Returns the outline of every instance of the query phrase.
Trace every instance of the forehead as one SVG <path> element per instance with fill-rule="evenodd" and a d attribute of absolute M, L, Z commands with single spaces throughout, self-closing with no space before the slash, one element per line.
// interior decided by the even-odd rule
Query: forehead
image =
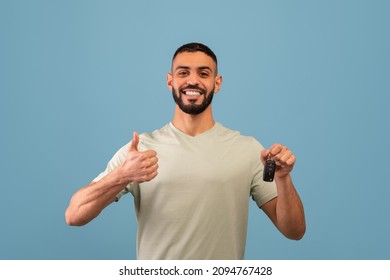
<path fill-rule="evenodd" d="M 200 68 L 205 67 L 209 67 L 214 73 L 216 70 L 216 65 L 212 58 L 204 53 L 199 51 L 195 52 L 183 52 L 178 54 L 175 58 L 172 63 L 172 69 L 173 71 L 177 69 L 179 67 Z"/>

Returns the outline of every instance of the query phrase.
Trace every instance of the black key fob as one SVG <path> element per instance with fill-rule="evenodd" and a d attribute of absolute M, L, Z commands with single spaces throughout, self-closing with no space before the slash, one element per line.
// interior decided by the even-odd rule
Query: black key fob
<path fill-rule="evenodd" d="M 263 181 L 270 182 L 271 182 L 274 180 L 275 168 L 275 161 L 270 159 L 268 159 L 265 163 L 264 169 L 263 172 Z"/>

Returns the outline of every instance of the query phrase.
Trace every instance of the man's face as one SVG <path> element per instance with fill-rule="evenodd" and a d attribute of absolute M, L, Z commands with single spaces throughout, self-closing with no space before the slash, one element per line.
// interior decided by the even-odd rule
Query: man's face
<path fill-rule="evenodd" d="M 172 64 L 172 73 L 167 75 L 167 80 L 168 88 L 172 91 L 173 97 L 176 103 L 182 111 L 188 114 L 195 115 L 200 114 L 208 108 L 212 101 L 214 93 L 218 92 L 222 82 L 222 77 L 217 75 L 216 65 L 212 58 L 202 52 L 183 52 L 176 56 Z"/>

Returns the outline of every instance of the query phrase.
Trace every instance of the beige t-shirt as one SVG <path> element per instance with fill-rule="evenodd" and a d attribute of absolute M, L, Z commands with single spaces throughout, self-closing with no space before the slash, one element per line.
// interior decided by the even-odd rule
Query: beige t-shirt
<path fill-rule="evenodd" d="M 260 160 L 260 151 L 264 148 L 253 137 L 241 136 L 239 132 L 230 130 L 217 123 L 208 131 L 194 137 L 181 132 L 171 123 L 151 133 L 140 135 L 139 151 L 151 149 L 156 150 L 159 161 L 158 175 L 152 181 L 138 184 L 132 182 L 118 195 L 118 199 L 124 194 L 129 192 L 133 194 L 138 223 L 137 246 L 137 259 L 244 259 L 247 228 L 249 201 L 251 195 L 259 207 L 277 196 L 275 183 L 263 182 L 262 177 L 263 166 Z M 106 169 L 93 181 L 98 181 L 122 163 L 130 143 L 120 149 L 109 162 Z"/>

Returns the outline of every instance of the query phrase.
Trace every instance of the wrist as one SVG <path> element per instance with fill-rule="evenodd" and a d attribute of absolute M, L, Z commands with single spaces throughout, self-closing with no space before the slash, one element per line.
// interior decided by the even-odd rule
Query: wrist
<path fill-rule="evenodd" d="M 124 176 L 124 172 L 122 170 L 122 166 L 119 166 L 107 175 L 111 177 L 109 179 L 112 185 L 126 185 L 131 182 Z"/>
<path fill-rule="evenodd" d="M 276 172 L 275 176 L 275 180 L 277 184 L 280 183 L 284 184 L 289 183 L 293 182 L 292 181 L 290 174 L 290 173 L 285 174 L 281 175 L 278 175 Z"/>

